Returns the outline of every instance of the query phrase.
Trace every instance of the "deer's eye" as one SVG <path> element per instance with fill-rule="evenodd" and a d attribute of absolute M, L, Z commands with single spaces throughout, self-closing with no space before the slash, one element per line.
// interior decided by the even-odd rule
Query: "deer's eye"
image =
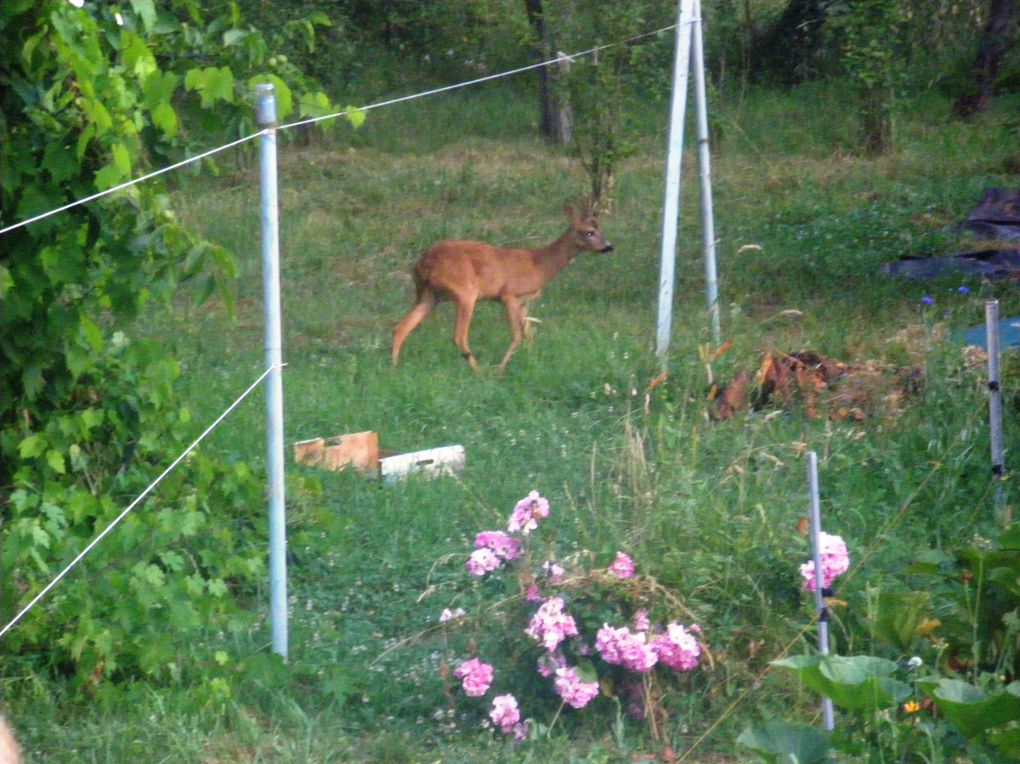
<path fill-rule="evenodd" d="M 584 235 L 587 237 L 592 237 L 594 234 L 594 232 L 592 231 L 586 231 Z"/>

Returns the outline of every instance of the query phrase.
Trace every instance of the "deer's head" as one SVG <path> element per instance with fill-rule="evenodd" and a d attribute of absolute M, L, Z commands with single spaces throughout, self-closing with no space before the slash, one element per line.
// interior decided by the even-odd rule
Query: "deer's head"
<path fill-rule="evenodd" d="M 578 250 L 607 253 L 613 251 L 613 247 L 611 243 L 604 235 L 595 216 L 594 206 L 587 197 L 583 202 L 581 211 L 572 203 L 568 201 L 564 206 L 564 211 L 570 223 L 572 238 Z"/>

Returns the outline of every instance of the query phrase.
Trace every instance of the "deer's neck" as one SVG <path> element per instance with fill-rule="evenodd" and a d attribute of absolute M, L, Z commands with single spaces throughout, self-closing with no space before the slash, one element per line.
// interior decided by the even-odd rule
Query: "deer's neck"
<path fill-rule="evenodd" d="M 553 276 L 569 264 L 579 251 L 572 240 L 571 232 L 567 231 L 555 241 L 547 246 L 533 251 L 536 262 L 548 281 Z"/>

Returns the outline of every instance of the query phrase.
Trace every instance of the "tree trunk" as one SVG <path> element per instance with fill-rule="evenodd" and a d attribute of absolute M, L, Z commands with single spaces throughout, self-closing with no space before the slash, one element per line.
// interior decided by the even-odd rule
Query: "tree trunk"
<path fill-rule="evenodd" d="M 977 56 L 972 67 L 972 74 L 966 91 L 959 96 L 954 105 L 953 110 L 959 116 L 966 117 L 985 110 L 989 103 L 995 81 L 999 73 L 1003 59 L 1015 42 L 1018 28 L 1018 10 L 1020 10 L 1017 0 L 991 0 L 988 18 L 982 33 Z"/>
<path fill-rule="evenodd" d="M 564 102 L 557 91 L 556 85 L 558 70 L 551 66 L 539 68 L 539 96 L 541 112 L 540 132 L 546 138 L 560 144 L 571 143 L 571 127 L 572 117 L 569 103 Z M 557 51 L 553 34 L 546 22 L 542 0 L 525 0 L 527 15 L 538 42 L 537 55 L 540 60 L 550 60 L 556 56 Z"/>
<path fill-rule="evenodd" d="M 817 62 L 824 40 L 823 28 L 826 16 L 826 4 L 820 0 L 789 0 L 783 12 L 775 22 L 760 38 L 751 41 L 750 50 L 751 78 L 757 80 L 772 78 L 777 81 L 791 84 L 810 79 L 818 75 Z M 749 17 L 749 11 L 745 5 L 745 17 Z"/>

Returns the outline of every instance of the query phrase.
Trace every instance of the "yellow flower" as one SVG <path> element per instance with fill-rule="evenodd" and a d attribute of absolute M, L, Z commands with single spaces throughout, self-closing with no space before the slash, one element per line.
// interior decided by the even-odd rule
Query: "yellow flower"
<path fill-rule="evenodd" d="M 917 701 L 912 699 L 905 702 L 902 707 L 904 712 L 908 714 L 912 714 L 917 713 L 921 708 L 921 704 Z"/>

